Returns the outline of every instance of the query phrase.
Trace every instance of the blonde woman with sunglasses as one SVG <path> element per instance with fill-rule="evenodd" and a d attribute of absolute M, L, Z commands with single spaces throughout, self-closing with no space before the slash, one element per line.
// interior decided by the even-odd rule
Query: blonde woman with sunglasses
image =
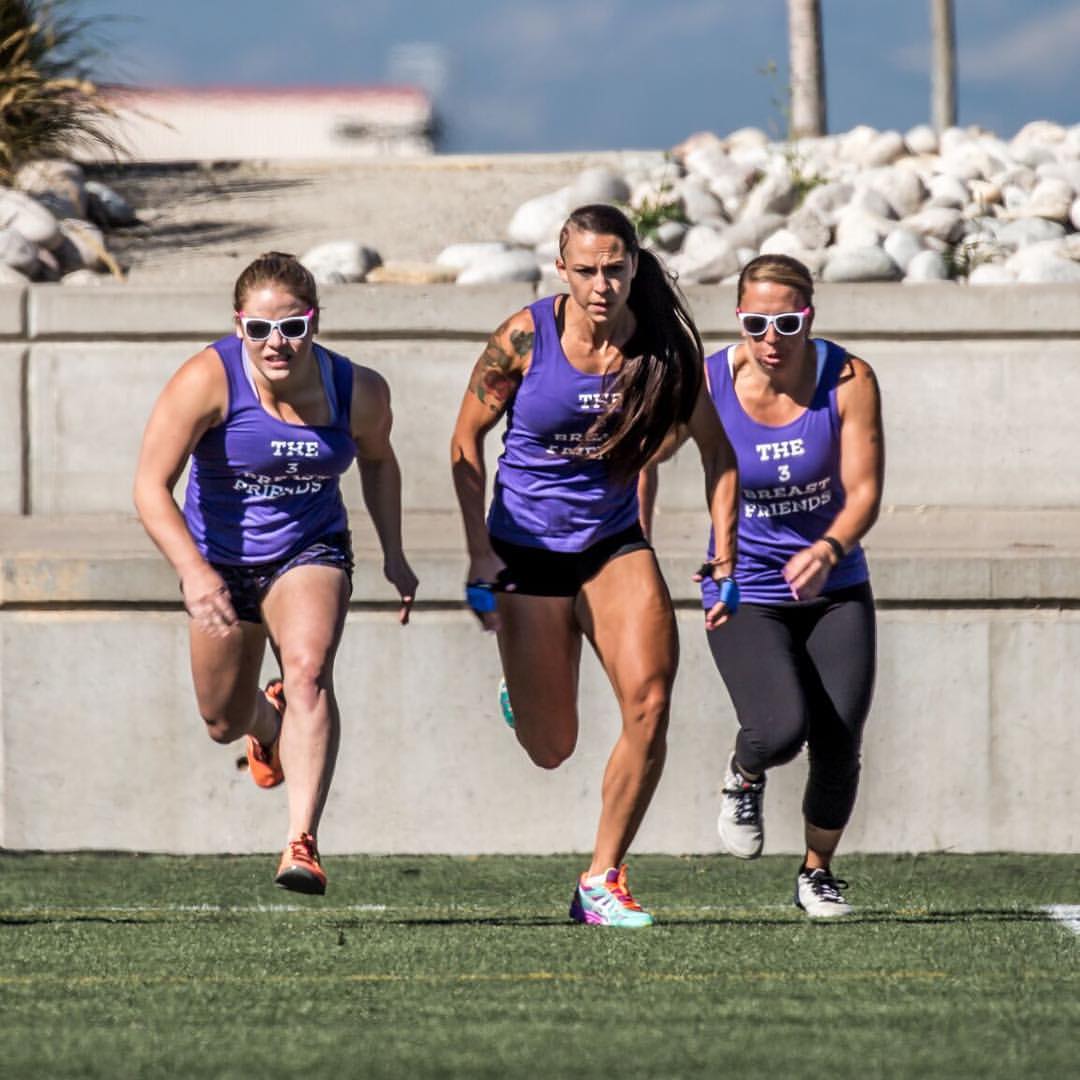
<path fill-rule="evenodd" d="M 737 296 L 741 341 L 710 356 L 705 362 L 710 395 L 737 456 L 741 493 L 735 575 L 742 601 L 736 633 L 728 624 L 706 629 L 712 654 L 734 704 L 740 729 L 725 771 L 718 828 L 724 847 L 733 855 L 748 860 L 761 854 L 764 831 L 762 805 L 767 772 L 808 748 L 809 774 L 803 804 L 806 852 L 796 880 L 795 903 L 812 918 L 836 917 L 852 911 L 842 892 L 845 884 L 832 874 L 831 861 L 854 806 L 860 767 L 861 735 L 871 702 L 875 669 L 875 615 L 867 565 L 859 543 L 878 517 L 883 485 L 884 442 L 878 385 L 870 366 L 832 342 L 813 337 L 813 284 L 809 271 L 797 259 L 766 254 L 747 263 L 739 277 Z M 715 585 L 707 573 L 702 582 L 703 606 L 715 603 Z"/>
<path fill-rule="evenodd" d="M 272 251 L 257 258 L 240 275 L 234 289 L 235 331 L 204 349 L 181 366 L 159 397 L 146 426 L 135 481 L 135 505 L 145 529 L 176 571 L 190 623 L 190 653 L 196 699 L 210 738 L 224 745 L 244 738 L 252 780 L 264 789 L 287 781 L 288 839 L 274 880 L 281 888 L 322 895 L 327 887 L 316 838 L 337 755 L 340 721 L 333 683 L 333 666 L 351 594 L 352 550 L 338 479 L 357 462 L 364 499 L 382 546 L 386 576 L 401 597 L 400 622 L 406 624 L 418 583 L 401 548 L 401 473 L 389 438 L 392 420 L 388 387 L 379 375 L 315 344 L 319 307 L 314 277 L 292 256 Z M 283 673 L 260 692 L 258 678 L 268 638 Z M 173 489 L 189 459 L 191 467 L 182 511 L 174 499 Z"/>

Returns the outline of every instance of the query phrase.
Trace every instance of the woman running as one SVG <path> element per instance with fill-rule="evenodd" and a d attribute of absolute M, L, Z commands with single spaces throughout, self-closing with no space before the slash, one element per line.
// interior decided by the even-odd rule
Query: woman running
<path fill-rule="evenodd" d="M 743 598 L 737 634 L 726 625 L 707 628 L 710 649 L 736 709 L 739 730 L 724 780 L 718 832 L 727 851 L 740 858 L 757 858 L 763 845 L 762 801 L 767 771 L 790 761 L 807 745 L 810 770 L 803 803 L 806 853 L 797 875 L 795 903 L 813 918 L 846 915 L 852 910 L 830 865 L 854 805 L 860 768 L 861 735 L 871 702 L 875 670 L 875 613 L 867 565 L 859 543 L 878 517 L 883 485 L 884 441 L 878 385 L 870 366 L 830 341 L 812 338 L 813 284 L 809 271 L 797 259 L 766 254 L 747 263 L 739 277 L 737 298 L 743 340 L 707 358 L 706 373 L 715 407 L 737 454 L 742 495 L 735 574 Z M 716 585 L 706 579 L 701 590 L 706 609 L 717 601 Z"/>
<path fill-rule="evenodd" d="M 569 293 L 546 297 L 511 316 L 493 334 L 472 373 L 452 440 L 453 475 L 464 521 L 469 555 L 467 599 L 485 627 L 496 632 L 505 677 L 507 713 L 520 743 L 537 766 L 554 769 L 573 753 L 578 734 L 577 689 L 582 637 L 588 638 L 611 682 L 622 716 L 622 731 L 604 771 L 600 819 L 590 864 L 576 885 L 569 915 L 577 922 L 620 927 L 650 926 L 654 919 L 631 896 L 623 860 L 648 806 L 663 769 L 671 688 L 679 658 L 672 602 L 638 518 L 637 473 L 666 444 L 693 435 L 703 457 L 708 505 L 719 542 L 709 569 L 719 592 L 707 615 L 710 626 L 723 624 L 736 602 L 732 580 L 737 489 L 734 457 L 703 387 L 701 340 L 678 293 L 655 255 L 640 248 L 632 223 L 614 207 L 593 204 L 574 210 L 560 232 L 557 269 Z M 483 437 L 505 413 L 507 425 L 489 513 L 485 521 Z"/>
<path fill-rule="evenodd" d="M 274 787 L 288 777 L 288 839 L 275 879 L 277 886 L 322 895 L 327 885 L 315 839 L 337 756 L 341 723 L 333 683 L 333 665 L 350 598 L 353 554 L 338 478 L 358 462 L 364 499 L 383 549 L 385 575 L 401 595 L 400 623 L 406 623 L 418 583 L 401 549 L 401 473 L 389 439 L 392 419 L 388 386 L 380 376 L 314 343 L 320 309 L 313 277 L 293 256 L 271 251 L 255 260 L 239 276 L 234 289 L 235 332 L 200 351 L 180 368 L 159 397 L 145 430 L 135 483 L 135 504 L 143 526 L 177 573 L 190 624 L 191 660 L 196 699 L 211 739 L 224 744 L 245 737 L 251 776 L 261 787 Z M 283 674 L 260 693 L 257 681 L 268 637 Z M 189 458 L 191 467 L 182 513 L 172 492 Z"/>

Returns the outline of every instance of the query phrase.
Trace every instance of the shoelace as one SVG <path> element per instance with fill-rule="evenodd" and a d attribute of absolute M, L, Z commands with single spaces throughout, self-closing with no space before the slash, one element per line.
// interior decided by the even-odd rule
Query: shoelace
<path fill-rule="evenodd" d="M 828 902 L 839 902 L 843 899 L 841 893 L 849 884 L 844 880 L 835 878 L 827 872 L 812 872 L 807 875 L 812 890 L 819 899 Z"/>
<path fill-rule="evenodd" d="M 617 898 L 623 906 L 632 910 L 641 910 L 640 906 L 632 896 L 626 881 L 626 869 L 624 867 L 620 869 L 617 879 L 613 884 L 609 885 L 609 889 Z"/>
<path fill-rule="evenodd" d="M 290 857 L 300 863 L 308 862 L 320 866 L 320 859 L 313 838 L 308 834 L 303 834 L 298 839 L 289 841 Z"/>
<path fill-rule="evenodd" d="M 740 787 L 725 789 L 725 794 L 734 796 L 736 801 L 735 814 L 735 820 L 738 825 L 757 825 L 760 817 L 760 798 L 763 786 L 760 782 L 754 783 L 743 780 Z"/>

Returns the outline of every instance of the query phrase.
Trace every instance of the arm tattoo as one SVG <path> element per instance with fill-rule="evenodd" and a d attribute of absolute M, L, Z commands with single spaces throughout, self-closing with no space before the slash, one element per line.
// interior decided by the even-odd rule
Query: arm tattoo
<path fill-rule="evenodd" d="M 512 375 L 515 359 L 500 345 L 497 332 L 489 340 L 476 366 L 473 390 L 479 400 L 488 406 L 492 412 L 499 412 L 516 389 L 516 381 Z M 525 357 L 531 350 L 534 334 L 515 330 L 511 334 L 511 343 L 517 358 Z"/>

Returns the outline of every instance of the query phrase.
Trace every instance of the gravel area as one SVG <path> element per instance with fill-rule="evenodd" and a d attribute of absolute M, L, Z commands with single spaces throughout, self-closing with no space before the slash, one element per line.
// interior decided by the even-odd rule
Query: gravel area
<path fill-rule="evenodd" d="M 132 283 L 229 284 L 258 252 L 274 249 L 302 254 L 317 243 L 350 238 L 377 250 L 385 263 L 430 263 L 444 247 L 457 242 L 505 239 L 505 229 L 519 203 L 569 183 L 586 166 L 605 162 L 618 166 L 622 155 L 596 153 L 569 155 L 515 155 L 384 160 L 346 164 L 290 163 L 243 163 L 188 166 L 97 166 L 88 171 L 123 194 L 137 210 L 140 224 L 108 232 L 107 243 Z"/>

